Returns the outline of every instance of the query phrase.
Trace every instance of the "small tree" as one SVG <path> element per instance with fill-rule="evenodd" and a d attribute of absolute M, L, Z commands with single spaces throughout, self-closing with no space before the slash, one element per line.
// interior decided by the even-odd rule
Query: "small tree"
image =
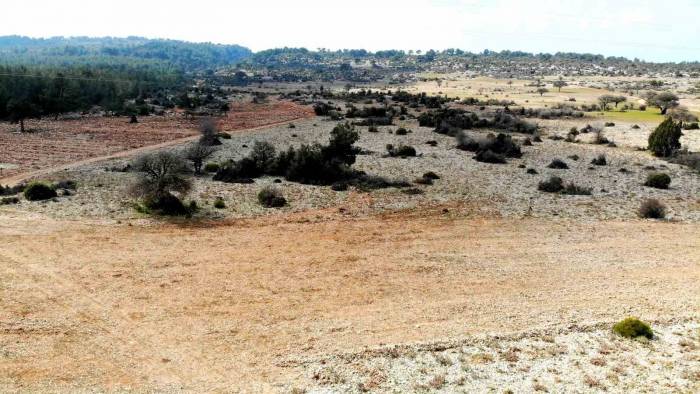
<path fill-rule="evenodd" d="M 681 147 L 680 138 L 682 135 L 681 124 L 676 122 L 670 117 L 664 120 L 650 135 L 648 139 L 648 148 L 655 156 L 664 157 L 669 157 Z"/>
<path fill-rule="evenodd" d="M 184 195 L 188 193 L 192 185 L 190 180 L 185 177 L 187 167 L 183 159 L 178 155 L 168 152 L 160 152 L 140 157 L 134 164 L 135 170 L 139 172 L 139 177 L 131 189 L 131 194 L 139 198 L 143 198 L 149 208 L 161 209 L 165 212 L 182 213 L 180 207 L 184 208 L 179 199 L 171 193 L 177 193 Z M 178 203 L 173 203 L 176 199 Z"/>
<path fill-rule="evenodd" d="M 12 99 L 7 102 L 6 106 L 6 110 L 9 116 L 10 123 L 19 123 L 20 127 L 20 132 L 25 133 L 25 119 L 34 119 L 39 118 L 41 114 L 40 109 L 33 101 L 27 98 L 21 98 L 17 99 Z"/>
<path fill-rule="evenodd" d="M 222 144 L 218 137 L 219 133 L 218 126 L 215 120 L 210 118 L 205 118 L 200 124 L 200 131 L 201 135 L 199 143 L 205 146 L 216 146 Z"/>
<path fill-rule="evenodd" d="M 568 83 L 561 78 L 558 80 L 553 82 L 553 86 L 559 89 L 557 90 L 560 92 L 562 91 L 560 90 L 564 87 L 568 86 Z"/>
<path fill-rule="evenodd" d="M 616 109 L 618 107 L 619 103 L 627 101 L 627 98 L 624 96 L 612 96 L 612 101 L 614 104 Z"/>
<path fill-rule="evenodd" d="M 191 162 L 194 168 L 196 174 L 201 174 L 201 170 L 203 166 L 204 161 L 213 155 L 216 150 L 214 147 L 210 146 L 204 145 L 200 142 L 196 142 L 186 149 L 184 153 L 185 158 Z"/>
<path fill-rule="evenodd" d="M 599 97 L 598 100 L 603 111 L 607 111 L 608 107 L 608 103 L 609 104 L 615 101 L 615 96 L 607 94 Z"/>
<path fill-rule="evenodd" d="M 544 93 L 550 92 L 549 91 L 549 90 L 545 88 L 541 87 L 536 90 L 540 95 L 542 97 Z"/>
<path fill-rule="evenodd" d="M 668 92 L 657 93 L 655 92 L 649 92 L 646 96 L 647 103 L 660 109 L 662 115 L 666 115 L 666 114 L 669 109 L 677 107 L 679 104 L 679 100 L 678 96 L 672 93 Z"/>

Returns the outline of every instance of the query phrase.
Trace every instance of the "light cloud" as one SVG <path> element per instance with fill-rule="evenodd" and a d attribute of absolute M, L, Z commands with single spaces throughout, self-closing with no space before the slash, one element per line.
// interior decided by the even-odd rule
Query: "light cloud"
<path fill-rule="evenodd" d="M 303 46 L 308 48 L 429 49 L 459 48 L 472 51 L 509 49 L 533 52 L 551 52 L 564 51 L 597 53 L 660 61 L 700 60 L 699 25 L 695 19 L 700 13 L 700 1 L 686 0 L 663 3 L 641 0 L 569 0 L 565 1 L 471 0 L 358 0 L 338 2 L 315 0 L 280 1 L 268 0 L 226 2 L 203 0 L 196 1 L 126 0 L 116 1 L 24 0 L 3 5 L 0 35 L 16 34 L 42 37 L 59 35 L 118 36 L 136 35 L 150 37 L 242 44 L 256 50 L 285 46 Z"/>

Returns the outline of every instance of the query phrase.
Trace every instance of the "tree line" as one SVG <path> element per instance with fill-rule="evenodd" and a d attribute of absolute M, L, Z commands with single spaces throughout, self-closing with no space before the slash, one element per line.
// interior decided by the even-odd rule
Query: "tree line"
<path fill-rule="evenodd" d="M 61 114 L 72 112 L 84 112 L 97 105 L 109 113 L 132 115 L 144 113 L 146 99 L 153 99 L 154 102 L 168 106 L 171 97 L 185 85 L 186 79 L 183 74 L 175 72 L 164 73 L 160 70 L 129 68 L 118 65 L 97 67 L 75 66 L 54 67 L 46 66 L 0 66 L 0 119 L 20 124 L 20 131 L 25 132 L 24 120 L 49 116 L 56 118 Z"/>

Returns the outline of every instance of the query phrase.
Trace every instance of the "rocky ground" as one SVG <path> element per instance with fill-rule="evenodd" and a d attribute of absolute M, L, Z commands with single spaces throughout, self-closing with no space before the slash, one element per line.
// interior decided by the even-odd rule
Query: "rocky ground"
<path fill-rule="evenodd" d="M 655 325 L 655 338 L 631 340 L 615 335 L 606 324 L 595 327 L 571 327 L 567 329 L 524 333 L 513 335 L 482 335 L 462 341 L 426 344 L 390 346 L 320 359 L 297 361 L 302 367 L 307 384 L 303 389 L 308 393 L 353 392 L 413 392 L 476 393 L 569 392 L 654 393 L 671 392 L 690 393 L 700 391 L 700 325 L 696 320 Z"/>
<path fill-rule="evenodd" d="M 523 147 L 524 156 L 504 165 L 480 163 L 472 159 L 475 154 L 456 149 L 454 138 L 434 133 L 431 129 L 418 127 L 416 121 L 405 121 L 393 126 L 380 127 L 378 133 L 368 132 L 366 127 L 359 127 L 361 138 L 357 144 L 365 152 L 357 158 L 355 168 L 391 179 L 413 182 L 429 170 L 442 177 L 431 185 L 414 184 L 419 194 L 408 194 L 403 190 L 392 188 L 363 193 L 355 191 L 335 192 L 326 187 L 303 185 L 282 180 L 278 186 L 283 192 L 290 204 L 282 210 L 296 212 L 317 208 L 340 207 L 356 213 L 369 213 L 464 201 L 479 202 L 478 210 L 489 216 L 520 217 L 525 215 L 537 217 L 567 217 L 585 220 L 635 219 L 641 200 L 655 197 L 668 206 L 668 218 L 673 220 L 700 221 L 700 176 L 690 169 L 655 158 L 646 152 L 637 151 L 611 130 L 610 137 L 620 144 L 616 147 L 586 143 L 588 135 L 581 134 L 582 143 L 570 143 L 543 138 L 543 142 Z M 126 192 L 129 184 L 133 182 L 134 174 L 110 170 L 126 167 L 130 160 L 120 160 L 88 165 L 75 170 L 53 174 L 51 179 L 75 179 L 80 189 L 75 195 L 43 203 L 22 203 L 11 208 L 43 213 L 56 217 L 86 217 L 122 220 L 138 217 Z M 194 191 L 188 196 L 204 207 L 202 216 L 213 218 L 248 217 L 275 212 L 258 206 L 256 194 L 263 186 L 272 184 L 273 178 L 260 178 L 253 184 L 229 184 L 212 181 L 210 175 L 196 178 Z M 284 125 L 248 132 L 234 133 L 231 139 L 223 141 L 223 145 L 211 160 L 217 163 L 246 156 L 256 140 L 270 141 L 280 150 L 291 145 L 327 141 L 330 131 L 336 123 L 317 118 L 295 122 L 295 128 Z M 554 175 L 592 190 L 591 196 L 568 196 L 537 191 L 538 183 Z M 650 172 L 666 172 L 673 179 L 668 191 L 642 186 Z M 415 146 L 419 156 L 410 158 L 391 158 L 386 155 L 386 144 Z M 570 122 L 543 122 L 547 135 L 557 135 L 568 129 Z M 557 157 L 569 165 L 570 169 L 550 169 L 546 166 Z M 221 210 L 213 209 L 211 205 L 217 197 L 223 198 L 228 208 Z M 604 166 L 592 165 L 590 160 L 604 154 L 608 164 Z M 413 131 L 401 137 L 392 133 L 400 125 Z M 649 130 L 636 130 L 635 140 L 645 139 Z M 686 137 L 695 141 L 699 132 L 693 131 Z M 535 169 L 539 174 L 528 174 L 526 169 Z M 434 147 L 425 143 L 431 140 L 438 142 Z M 523 140 L 526 135 L 516 136 L 516 140 Z M 473 131 L 478 135 L 489 131 Z"/>

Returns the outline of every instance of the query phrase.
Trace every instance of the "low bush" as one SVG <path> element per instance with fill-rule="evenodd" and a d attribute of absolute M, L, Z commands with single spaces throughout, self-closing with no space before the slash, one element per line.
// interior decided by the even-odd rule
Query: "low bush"
<path fill-rule="evenodd" d="M 56 190 L 51 186 L 45 183 L 39 182 L 31 182 L 24 190 L 24 196 L 27 200 L 32 201 L 48 200 L 57 196 Z"/>
<path fill-rule="evenodd" d="M 646 182 L 645 180 L 644 186 L 651 187 L 659 189 L 668 189 L 671 182 L 670 176 L 664 173 L 652 173 L 647 176 Z"/>
<path fill-rule="evenodd" d="M 664 204 L 659 201 L 655 199 L 648 199 L 643 201 L 638 212 L 640 217 L 644 218 L 661 219 L 665 218 L 666 212 L 666 208 Z"/>
<path fill-rule="evenodd" d="M 636 318 L 630 317 L 616 323 L 613 327 L 613 331 L 619 335 L 626 338 L 631 338 L 644 337 L 648 339 L 652 339 L 654 335 L 652 330 L 650 326 L 646 323 Z"/>
<path fill-rule="evenodd" d="M 396 136 L 397 135 L 406 135 L 411 132 L 411 131 L 405 128 L 401 127 L 395 131 Z"/>
<path fill-rule="evenodd" d="M 678 153 L 668 160 L 676 164 L 683 165 L 700 172 L 700 153 L 695 153 L 681 152 L 683 153 Z"/>
<path fill-rule="evenodd" d="M 504 156 L 500 154 L 494 152 L 490 150 L 483 150 L 478 152 L 474 158 L 476 161 L 493 164 L 506 164 L 507 162 Z"/>
<path fill-rule="evenodd" d="M 386 148 L 388 153 L 390 157 L 399 157 L 403 158 L 410 157 L 415 157 L 417 153 L 415 149 L 411 146 L 405 145 L 400 145 L 396 147 L 390 144 Z"/>
<path fill-rule="evenodd" d="M 21 193 L 25 190 L 26 186 L 25 184 L 21 184 L 13 186 L 8 186 L 2 187 L 4 186 L 0 185 L 0 196 L 7 196 L 14 195 L 20 193 Z"/>
<path fill-rule="evenodd" d="M 204 171 L 208 173 L 215 173 L 220 169 L 220 165 L 218 163 L 212 162 L 208 162 L 204 167 Z"/>
<path fill-rule="evenodd" d="M 538 190 L 543 192 L 554 193 L 558 193 L 564 189 L 563 181 L 560 177 L 552 176 L 548 180 L 539 182 L 538 186 Z"/>
<path fill-rule="evenodd" d="M 425 178 L 427 178 L 435 180 L 440 179 L 440 176 L 436 174 L 436 173 L 432 171 L 427 171 L 429 172 L 424 173 L 422 177 Z"/>
<path fill-rule="evenodd" d="M 601 154 L 599 155 L 591 161 L 591 164 L 600 166 L 604 166 L 607 165 L 606 155 Z"/>
<path fill-rule="evenodd" d="M 153 213 L 166 216 L 184 216 L 192 214 L 192 210 L 183 204 L 183 202 L 177 197 L 170 193 L 166 193 L 153 198 L 148 198 L 144 200 L 144 205 L 147 209 L 147 213 Z"/>
<path fill-rule="evenodd" d="M 562 194 L 571 195 L 591 195 L 592 191 L 592 189 L 576 185 L 573 183 L 568 183 L 561 191 Z"/>
<path fill-rule="evenodd" d="M 568 169 L 569 167 L 565 162 L 560 159 L 556 159 L 556 158 L 552 160 L 552 162 L 546 167 L 553 169 Z"/>
<path fill-rule="evenodd" d="M 20 202 L 19 198 L 15 197 L 4 197 L 0 199 L 0 205 L 18 204 Z"/>
<path fill-rule="evenodd" d="M 214 202 L 213 206 L 217 209 L 222 209 L 226 208 L 226 206 L 225 202 L 221 197 L 217 197 Z"/>
<path fill-rule="evenodd" d="M 258 200 L 261 205 L 268 208 L 277 208 L 285 206 L 287 202 L 279 189 L 269 186 L 265 186 L 258 194 Z"/>

